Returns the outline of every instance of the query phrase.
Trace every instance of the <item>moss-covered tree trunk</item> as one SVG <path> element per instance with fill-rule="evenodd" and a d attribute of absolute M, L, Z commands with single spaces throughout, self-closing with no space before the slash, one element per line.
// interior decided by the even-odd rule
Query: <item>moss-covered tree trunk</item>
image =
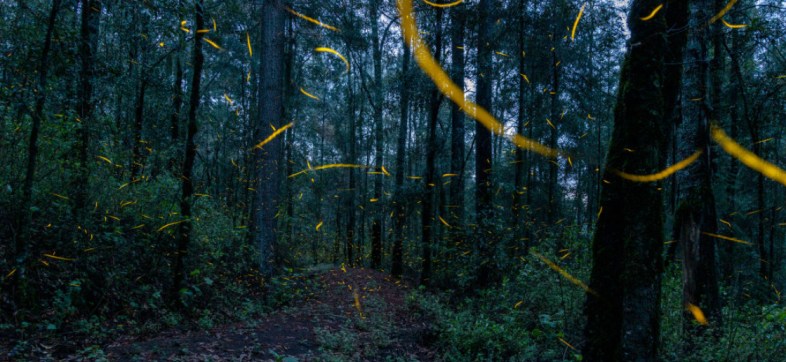
<path fill-rule="evenodd" d="M 667 25 L 663 12 L 648 21 L 641 21 L 661 2 L 653 0 L 633 0 L 628 18 L 631 36 L 621 71 L 617 102 L 614 113 L 614 127 L 603 177 L 605 181 L 600 198 L 601 211 L 592 245 L 593 263 L 589 287 L 598 295 L 588 293 L 585 308 L 587 319 L 585 333 L 586 343 L 583 349 L 584 359 L 591 361 L 641 361 L 656 360 L 659 340 L 663 231 L 663 209 L 660 182 L 642 183 L 627 181 L 617 176 L 614 170 L 637 174 L 653 174 L 665 164 L 667 154 L 666 147 L 671 128 L 667 121 L 663 90 L 665 78 L 664 51 L 667 45 L 666 38 Z M 625 152 L 626 147 L 636 152 Z"/>

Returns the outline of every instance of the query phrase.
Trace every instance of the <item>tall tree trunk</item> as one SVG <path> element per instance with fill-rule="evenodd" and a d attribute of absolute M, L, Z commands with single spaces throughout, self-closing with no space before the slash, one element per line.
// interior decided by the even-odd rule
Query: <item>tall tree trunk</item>
<path fill-rule="evenodd" d="M 282 153 L 282 138 L 278 136 L 261 148 L 255 150 L 255 168 L 256 190 L 254 196 L 255 200 L 253 235 L 260 254 L 259 267 L 260 274 L 267 279 L 274 274 L 278 238 L 279 234 L 275 216 L 280 205 L 281 168 L 280 161 Z M 260 106 L 260 118 L 256 127 L 257 139 L 262 139 L 271 125 L 276 128 L 281 127 L 284 114 L 284 79 L 285 21 L 284 6 L 281 0 L 265 0 L 262 7 L 262 48 L 266 55 L 261 69 L 262 84 Z"/>
<path fill-rule="evenodd" d="M 355 252 L 356 247 L 355 242 L 355 230 L 356 208 L 355 204 L 356 186 L 356 171 L 352 168 L 347 169 L 348 175 L 348 184 L 345 193 L 345 198 L 347 217 L 345 240 L 346 248 L 346 263 L 351 266 L 356 266 L 356 258 L 360 257 Z M 352 72 L 347 72 L 348 124 L 348 146 L 347 163 L 351 164 L 356 163 L 357 157 L 356 119 L 355 114 L 354 93 L 352 81 Z M 347 47 L 349 50 L 349 42 L 347 42 Z"/>
<path fill-rule="evenodd" d="M 410 96 L 409 89 L 411 85 L 409 70 L 411 52 L 409 46 L 403 46 L 402 71 L 400 90 L 400 119 L 397 143 L 396 162 L 395 189 L 395 205 L 394 238 L 392 250 L 392 262 L 391 273 L 394 277 L 401 278 L 403 271 L 403 248 L 404 230 L 406 219 L 406 207 L 403 186 L 403 181 L 405 173 L 404 165 L 405 161 L 406 143 L 408 132 L 409 108 Z"/>
<path fill-rule="evenodd" d="M 49 56 L 51 49 L 52 38 L 57 17 L 61 4 L 61 0 L 53 0 L 48 19 L 46 32 L 37 70 L 38 77 L 35 92 L 35 104 L 32 116 L 32 124 L 29 138 L 25 176 L 22 188 L 21 212 L 19 224 L 20 233 L 16 236 L 15 245 L 15 259 L 21 263 L 17 282 L 20 289 L 15 294 L 21 303 L 26 297 L 27 291 L 23 290 L 25 286 L 26 271 L 26 263 L 32 242 L 32 231 L 33 215 L 31 210 L 33 195 L 33 186 L 37 164 L 38 146 L 38 139 L 41 126 L 44 120 L 44 108 L 46 101 L 47 78 L 49 67 Z"/>
<path fill-rule="evenodd" d="M 372 37 L 374 77 L 374 88 L 373 92 L 374 104 L 374 113 L 375 167 L 383 167 L 383 105 L 384 101 L 382 93 L 383 89 L 382 58 L 382 49 L 380 43 L 378 17 L 378 8 L 382 1 L 376 0 L 370 6 L 370 13 L 372 24 Z M 385 210 L 381 207 L 382 203 L 378 201 L 373 217 L 371 228 L 372 247 L 371 258 L 371 268 L 377 268 L 381 267 L 382 259 L 382 239 L 383 219 Z M 381 200 L 383 196 L 382 191 L 383 175 L 376 175 L 374 182 L 374 198 Z"/>
<path fill-rule="evenodd" d="M 552 41 L 551 61 L 552 79 L 550 94 L 550 112 L 551 124 L 549 124 L 549 147 L 556 149 L 558 133 L 556 127 L 559 122 L 561 117 L 559 113 L 559 93 L 560 81 L 559 62 L 557 51 L 558 42 Z M 558 218 L 559 197 L 558 170 L 558 163 L 554 162 L 548 162 L 548 169 L 546 222 L 548 227 L 552 227 Z M 562 249 L 560 241 L 557 250 Z"/>
<path fill-rule="evenodd" d="M 197 111 L 200 101 L 200 90 L 201 78 L 204 61 L 204 56 L 202 52 L 202 45 L 203 33 L 195 32 L 192 64 L 193 68 L 189 102 L 188 120 L 184 159 L 181 178 L 181 193 L 180 206 L 183 222 L 179 224 L 179 233 L 173 266 L 173 282 L 171 294 L 171 298 L 175 298 L 176 303 L 182 307 L 182 302 L 177 298 L 184 278 L 184 260 L 187 255 L 188 249 L 191 239 L 192 223 L 191 198 L 194 192 L 193 187 L 193 168 L 196 156 L 196 147 L 195 138 L 197 131 Z M 195 5 L 195 29 L 204 29 L 204 10 L 203 1 L 199 0 Z"/>
<path fill-rule="evenodd" d="M 637 174 L 651 174 L 657 172 L 666 162 L 666 149 L 671 128 L 667 120 L 663 91 L 665 66 L 663 50 L 666 46 L 666 22 L 662 14 L 648 21 L 640 20 L 661 3 L 654 0 L 633 0 L 628 18 L 628 26 L 631 36 L 621 71 L 618 95 L 614 118 L 614 128 L 603 177 L 610 182 L 602 188 L 600 205 L 603 209 L 598 221 L 592 247 L 593 263 L 589 287 L 595 292 L 587 294 L 585 313 L 588 318 L 585 331 L 586 343 L 582 351 L 585 359 L 595 361 L 648 361 L 657 359 L 660 327 L 660 307 L 663 236 L 663 209 L 660 183 L 635 183 L 617 177 L 614 170 Z M 625 148 L 635 148 L 635 154 L 625 152 Z"/>
<path fill-rule="evenodd" d="M 450 173 L 455 174 L 449 186 L 449 219 L 452 226 L 451 233 L 454 248 L 462 248 L 464 232 L 462 225 L 464 225 L 464 182 L 465 160 L 465 121 L 463 112 L 455 102 L 451 102 L 450 108 L 451 126 L 451 156 Z M 451 78 L 463 93 L 465 73 L 464 40 L 466 16 L 465 5 L 460 5 L 451 9 L 451 64 Z M 455 253 L 449 257 L 455 257 Z"/>
<path fill-rule="evenodd" d="M 514 189 L 512 195 L 512 203 L 511 210 L 515 244 L 518 248 L 518 240 L 525 238 L 524 235 L 524 227 L 525 223 L 521 219 L 521 209 L 525 207 L 522 203 L 522 195 L 527 191 L 524 184 L 525 180 L 525 152 L 520 148 L 514 149 Z M 518 63 L 520 78 L 519 76 L 518 100 L 518 113 L 516 127 L 516 131 L 519 135 L 524 133 L 527 114 L 525 113 L 526 99 L 526 95 L 528 84 L 524 77 L 526 75 L 524 55 L 525 39 L 526 39 L 525 28 L 525 4 L 524 0 L 519 0 L 519 17 L 518 42 L 519 65 Z"/>
<path fill-rule="evenodd" d="M 493 202 L 492 169 L 492 148 L 491 131 L 478 122 L 476 126 L 476 152 L 475 156 L 476 202 L 475 206 L 477 230 L 476 235 L 477 251 L 480 258 L 480 263 L 476 284 L 481 285 L 487 285 L 497 279 L 495 253 L 496 243 L 493 236 L 488 234 L 490 230 L 494 212 Z M 479 17 L 477 61 L 478 65 L 477 90 L 476 100 L 478 105 L 493 114 L 492 107 L 492 80 L 493 74 L 492 51 L 492 33 L 494 25 L 492 14 L 494 7 L 493 0 L 480 0 L 478 7 Z"/>
<path fill-rule="evenodd" d="M 422 201 L 421 224 L 422 252 L 422 261 L 420 281 L 420 285 L 429 285 L 431 276 L 432 264 L 431 266 L 433 236 L 435 191 L 436 183 L 435 167 L 437 148 L 436 132 L 439 114 L 439 110 L 442 98 L 436 85 L 431 88 L 429 106 L 428 132 L 424 189 L 424 196 Z M 442 48 L 442 26 L 443 10 L 438 8 L 436 12 L 435 48 L 434 55 L 435 61 L 439 62 L 441 58 Z"/>
<path fill-rule="evenodd" d="M 684 177 L 680 182 L 686 193 L 675 217 L 677 236 L 682 249 L 683 285 L 683 305 L 694 305 L 703 310 L 709 321 L 713 324 L 719 323 L 721 318 L 715 259 L 715 246 L 716 240 L 704 233 L 717 233 L 717 221 L 714 196 L 712 188 L 711 153 L 709 145 L 709 124 L 712 113 L 709 84 L 710 79 L 709 64 L 710 29 L 706 25 L 708 19 L 712 14 L 712 0 L 691 0 L 689 4 L 690 18 L 688 30 L 688 38 L 684 61 L 685 73 L 683 77 L 682 109 L 685 120 L 683 125 L 684 145 L 690 145 L 682 151 L 684 158 L 698 150 L 703 152 L 700 158 L 680 175 Z M 693 335 L 695 331 L 693 314 L 686 308 L 684 315 L 685 320 L 684 327 Z"/>
<path fill-rule="evenodd" d="M 101 2 L 97 0 L 81 0 L 81 30 L 79 52 L 81 66 L 79 74 L 79 83 L 77 91 L 78 103 L 77 112 L 80 122 L 77 138 L 77 147 L 79 165 L 76 182 L 77 188 L 75 196 L 75 212 L 80 217 L 86 217 L 80 214 L 84 212 L 87 202 L 87 193 L 89 186 L 89 172 L 88 157 L 90 130 L 94 108 L 92 97 L 93 93 L 94 63 L 98 45 L 99 23 L 99 16 L 101 12 Z"/>

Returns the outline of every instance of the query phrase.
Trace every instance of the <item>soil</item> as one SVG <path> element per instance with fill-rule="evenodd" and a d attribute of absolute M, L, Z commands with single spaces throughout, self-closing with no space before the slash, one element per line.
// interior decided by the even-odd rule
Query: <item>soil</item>
<path fill-rule="evenodd" d="M 429 323 L 405 303 L 409 287 L 386 274 L 368 269 L 340 268 L 315 275 L 319 286 L 311 297 L 253 323 L 237 323 L 221 326 L 205 331 L 191 331 L 171 330 L 148 339 L 121 338 L 103 349 L 110 361 L 147 361 L 151 360 L 180 361 L 293 361 L 331 360 L 374 361 L 380 360 L 427 361 L 436 359 L 435 351 L 427 346 L 431 329 Z"/>

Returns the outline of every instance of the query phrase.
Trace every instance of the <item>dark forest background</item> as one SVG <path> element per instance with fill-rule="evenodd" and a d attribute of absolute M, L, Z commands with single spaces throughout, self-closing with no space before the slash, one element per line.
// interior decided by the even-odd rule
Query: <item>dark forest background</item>
<path fill-rule="evenodd" d="M 393 1 L 36 0 L 0 2 L 0 337 L 4 358 L 35 358 L 41 340 L 69 339 L 69 353 L 96 359 L 103 345 L 121 335 L 151 336 L 178 325 L 198 329 L 265 316 L 308 297 L 310 275 L 334 268 L 373 268 L 416 286 L 406 300 L 430 321 L 429 344 L 445 360 L 777 360 L 786 354 L 786 308 L 783 303 L 786 180 L 783 138 L 786 111 L 785 2 L 773 0 L 589 1 L 474 0 L 461 2 Z M 438 62 L 464 96 L 448 90 L 423 61 L 428 55 Z M 490 129 L 476 121 L 483 108 L 501 124 Z M 353 359 L 334 347 L 330 358 Z M 414 19 L 418 29 L 406 31 L 406 19 Z"/>

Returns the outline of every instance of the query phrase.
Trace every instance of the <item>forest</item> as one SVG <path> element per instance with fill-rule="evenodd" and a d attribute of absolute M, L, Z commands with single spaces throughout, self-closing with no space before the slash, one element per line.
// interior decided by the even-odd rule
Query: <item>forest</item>
<path fill-rule="evenodd" d="M 0 271 L 0 360 L 135 361 L 783 361 L 786 355 L 786 305 L 780 293 L 786 286 L 786 142 L 782 145 L 786 113 L 786 2 L 779 0 L 135 0 L 1 0 L 0 5 Z"/>

